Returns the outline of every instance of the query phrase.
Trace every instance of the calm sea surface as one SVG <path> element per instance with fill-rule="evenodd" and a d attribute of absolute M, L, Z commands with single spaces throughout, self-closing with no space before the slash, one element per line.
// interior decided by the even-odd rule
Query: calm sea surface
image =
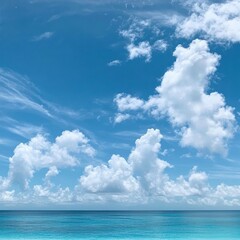
<path fill-rule="evenodd" d="M 109 212 L 59 211 L 0 211 L 0 239 L 10 240 L 11 239 L 52 239 L 56 240 L 63 239 L 137 239 L 159 239 L 163 240 L 174 239 L 189 239 L 193 240 L 198 239 L 225 239 L 229 240 L 236 239 L 240 239 L 240 211 L 185 211 L 169 212 L 165 211 L 137 212 Z"/>

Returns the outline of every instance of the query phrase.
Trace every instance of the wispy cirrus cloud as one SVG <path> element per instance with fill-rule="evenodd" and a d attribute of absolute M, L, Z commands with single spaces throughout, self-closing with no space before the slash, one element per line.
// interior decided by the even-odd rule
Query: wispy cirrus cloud
<path fill-rule="evenodd" d="M 9 69 L 0 68 L 0 96 L 1 112 L 0 123 L 2 123 L 0 128 L 13 134 L 24 138 L 29 139 L 36 134 L 45 132 L 46 123 L 40 122 L 29 122 L 27 115 L 31 120 L 33 116 L 42 117 L 50 120 L 55 121 L 61 124 L 76 127 L 74 121 L 79 118 L 80 112 L 73 110 L 63 106 L 60 106 L 54 103 L 50 102 L 42 97 L 42 94 L 37 87 L 35 87 L 28 77 L 15 72 Z M 26 114 L 23 120 L 16 119 L 15 115 L 20 112 Z"/>
<path fill-rule="evenodd" d="M 55 32 L 45 32 L 41 34 L 33 37 L 32 40 L 33 41 L 38 42 L 36 41 L 46 40 L 52 37 L 53 37 L 54 33 Z"/>
<path fill-rule="evenodd" d="M 110 62 L 107 64 L 109 67 L 115 66 L 117 66 L 121 65 L 121 61 L 119 60 L 114 60 Z"/>
<path fill-rule="evenodd" d="M 3 146 L 9 146 L 15 144 L 15 141 L 12 140 L 7 138 L 0 138 L 0 145 Z"/>
<path fill-rule="evenodd" d="M 35 125 L 31 123 L 28 122 L 18 121 L 17 120 L 7 116 L 2 116 L 0 119 L 0 128 L 5 130 L 11 133 L 12 134 L 17 135 L 26 139 L 29 139 L 39 133 L 44 133 L 45 131 L 44 127 L 42 126 Z M 8 138 L 6 139 L 2 138 L 4 139 L 0 139 L 0 145 L 12 145 L 13 143 L 17 143 L 13 140 Z"/>
<path fill-rule="evenodd" d="M 15 134 L 23 137 L 29 139 L 27 138 L 31 138 L 34 135 L 38 133 L 44 132 L 44 131 L 43 127 L 36 126 L 31 124 L 22 124 L 16 125 L 15 123 L 15 125 L 7 127 L 5 128 L 9 131 Z"/>
<path fill-rule="evenodd" d="M 2 104 L 2 108 L 6 107 L 16 109 L 29 109 L 47 116 L 52 118 L 52 115 L 46 107 L 42 102 L 37 89 L 29 80 L 26 76 L 23 76 L 9 69 L 0 68 L 0 101 Z"/>
<path fill-rule="evenodd" d="M 7 110 L 19 111 L 20 110 L 26 110 L 34 112 L 42 115 L 46 117 L 52 118 L 63 121 L 56 116 L 66 116 L 72 118 L 77 118 L 80 114 L 76 111 L 63 106 L 60 106 L 45 99 L 40 95 L 42 95 L 38 88 L 32 83 L 28 77 L 15 72 L 9 69 L 0 68 L 0 98 L 1 108 Z"/>

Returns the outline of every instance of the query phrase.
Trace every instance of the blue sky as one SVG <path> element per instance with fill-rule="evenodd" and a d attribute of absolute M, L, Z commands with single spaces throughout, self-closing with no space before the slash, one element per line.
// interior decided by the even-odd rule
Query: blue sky
<path fill-rule="evenodd" d="M 153 1 L 104 1 L 27 0 L 23 1 L 2 1 L 0 22 L 0 101 L 1 105 L 0 132 L 0 199 L 2 208 L 29 209 L 239 209 L 240 204 L 239 159 L 239 83 L 240 1 Z"/>

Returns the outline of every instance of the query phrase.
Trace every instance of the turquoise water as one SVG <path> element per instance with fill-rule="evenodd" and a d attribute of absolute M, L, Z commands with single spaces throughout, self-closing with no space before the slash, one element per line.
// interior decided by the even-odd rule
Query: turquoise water
<path fill-rule="evenodd" d="M 73 240 L 78 239 L 157 239 L 165 240 L 172 239 L 189 239 L 193 240 L 198 239 L 225 239 L 229 240 L 236 239 L 240 240 L 240 212 L 236 211 L 174 211 L 170 212 L 166 211 L 136 212 L 122 212 L 112 211 L 108 212 L 68 211 L 0 211 L 0 239 L 26 239 L 24 240 L 33 239 L 69 239 Z"/>

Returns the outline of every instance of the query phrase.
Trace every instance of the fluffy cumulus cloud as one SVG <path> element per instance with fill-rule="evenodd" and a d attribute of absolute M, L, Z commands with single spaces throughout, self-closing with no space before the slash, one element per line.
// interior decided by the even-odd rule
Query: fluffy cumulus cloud
<path fill-rule="evenodd" d="M 207 173 L 200 171 L 194 166 L 186 176 L 181 175 L 175 178 L 171 177 L 168 172 L 174 167 L 172 164 L 159 158 L 159 154 L 161 151 L 161 141 L 163 137 L 159 129 L 148 129 L 146 133 L 136 140 L 134 147 L 126 158 L 119 155 L 113 155 L 108 162 L 101 164 L 97 163 L 85 166 L 76 186 L 64 186 L 54 183 L 53 178 L 59 174 L 61 168 L 76 166 L 78 163 L 78 158 L 73 154 L 86 153 L 82 148 L 91 148 L 85 136 L 77 130 L 71 132 L 67 131 L 63 132 L 61 136 L 57 137 L 53 144 L 40 135 L 34 138 L 28 143 L 19 145 L 15 150 L 13 157 L 11 158 L 8 179 L 0 178 L 1 187 L 4 181 L 9 181 L 11 186 L 5 184 L 5 188 L 0 189 L 0 203 L 27 203 L 42 204 L 46 203 L 63 204 L 77 203 L 82 204 L 91 203 L 103 203 L 108 204 L 109 202 L 132 203 L 142 204 L 151 202 L 158 203 L 162 202 L 170 204 L 179 202 L 192 205 L 213 206 L 240 206 L 239 198 L 240 196 L 240 186 L 220 184 L 214 187 L 210 185 Z M 48 170 L 41 182 L 35 183 L 32 187 L 29 183 L 35 172 L 43 168 L 49 169 Z M 14 182 L 26 187 L 25 191 L 19 191 L 14 186 Z"/>
<path fill-rule="evenodd" d="M 203 1 L 188 5 L 188 9 L 190 7 L 191 11 L 191 15 L 183 20 L 177 23 L 177 35 L 182 37 L 189 38 L 196 34 L 200 34 L 210 40 L 224 42 L 240 42 L 240 0 L 232 0 L 230 1 L 226 1 L 219 3 L 208 3 L 205 1 Z"/>
<path fill-rule="evenodd" d="M 33 198 L 35 203 L 40 203 L 40 204 L 44 201 L 49 201 L 56 204 L 59 203 L 65 203 L 72 202 L 73 200 L 73 193 L 68 187 L 64 188 L 60 187 L 54 190 L 53 190 L 52 186 L 42 185 L 35 185 L 33 188 L 33 193 L 32 200 Z"/>
<path fill-rule="evenodd" d="M 152 45 L 147 41 L 143 41 L 136 44 L 132 42 L 126 46 L 129 56 L 128 55 L 129 60 L 132 60 L 136 58 L 145 58 L 147 63 L 148 62 L 150 61 L 152 57 L 153 51 L 159 51 L 163 52 L 166 50 L 167 46 L 167 44 L 162 40 L 157 40 L 157 41 L 152 44 L 154 45 Z"/>
<path fill-rule="evenodd" d="M 52 143 L 46 139 L 46 137 L 40 134 L 33 138 L 27 143 L 21 143 L 15 148 L 13 156 L 9 160 L 9 170 L 7 178 L 1 178 L 2 188 L 6 188 L 12 185 L 18 185 L 22 188 L 28 188 L 29 182 L 33 176 L 35 172 L 45 168 L 50 170 L 46 173 L 46 177 L 54 176 L 58 174 L 58 168 L 73 167 L 78 165 L 79 161 L 78 157 L 82 154 L 86 154 L 91 157 L 94 155 L 94 149 L 89 145 L 88 140 L 83 134 L 77 130 L 72 131 L 64 131 L 61 135 L 56 138 L 54 143 Z"/>
<path fill-rule="evenodd" d="M 0 192 L 0 202 L 4 202 L 2 203 L 6 202 L 7 203 L 12 202 L 14 201 L 14 197 L 15 191 L 13 190 L 11 191 L 6 191 Z"/>
<path fill-rule="evenodd" d="M 85 167 L 85 174 L 80 179 L 80 183 L 83 188 L 84 189 L 90 192 L 108 192 L 119 193 L 134 192 L 138 195 L 144 191 L 148 192 L 153 186 L 153 182 L 160 181 L 159 179 L 162 178 L 162 173 L 164 169 L 172 166 L 168 163 L 157 158 L 160 150 L 160 141 L 162 137 L 159 130 L 149 129 L 146 134 L 136 141 L 136 145 L 129 156 L 127 160 L 118 155 L 113 155 L 111 159 L 108 161 L 108 165 L 103 164 L 99 166 L 93 167 L 92 165 Z"/>
<path fill-rule="evenodd" d="M 114 97 L 114 101 L 117 105 L 118 109 L 122 112 L 126 110 L 138 110 L 140 108 L 144 105 L 144 101 L 135 97 L 130 96 L 132 95 L 121 94 L 117 94 L 115 98 Z"/>
<path fill-rule="evenodd" d="M 173 54 L 177 59 L 171 69 L 166 72 L 162 78 L 161 84 L 156 89 L 157 94 L 150 96 L 147 102 L 138 98 L 123 94 L 118 94 L 114 100 L 120 113 L 129 114 L 135 111 L 140 110 L 146 112 L 156 118 L 167 116 L 172 125 L 180 129 L 181 141 L 181 146 L 191 146 L 199 150 L 207 150 L 213 153 L 227 154 L 227 140 L 233 137 L 235 129 L 235 117 L 233 113 L 234 109 L 226 105 L 225 100 L 223 95 L 217 92 L 209 92 L 209 88 L 211 77 L 215 72 L 220 59 L 218 55 L 210 52 L 206 41 L 195 39 L 187 49 L 181 45 L 177 46 Z"/>
<path fill-rule="evenodd" d="M 80 184 L 83 190 L 95 194 L 124 194 L 128 193 L 130 197 L 129 201 L 140 200 L 138 198 L 162 196 L 169 198 L 200 195 L 208 191 L 207 176 L 205 172 L 198 172 L 196 166 L 190 173 L 188 179 L 181 176 L 175 180 L 171 179 L 165 172 L 167 168 L 172 168 L 173 166 L 169 163 L 158 158 L 161 146 L 160 142 L 163 137 L 158 129 L 150 129 L 142 136 L 136 140 L 134 148 L 126 159 L 118 155 L 113 155 L 107 165 L 103 164 L 95 167 L 91 165 L 86 167 L 84 175 L 80 179 Z M 122 197 L 116 198 L 115 196 L 115 200 L 121 201 Z"/>
<path fill-rule="evenodd" d="M 169 180 L 166 185 L 164 189 L 165 196 L 166 195 L 170 195 L 176 197 L 183 196 L 181 197 L 194 196 L 200 196 L 202 197 L 206 195 L 211 194 L 210 190 L 210 186 L 208 184 L 208 177 L 206 173 L 197 171 L 197 167 L 194 167 L 190 172 L 187 179 L 186 179 L 182 176 L 178 177 L 175 181 Z"/>
<path fill-rule="evenodd" d="M 94 193 L 99 192 L 116 193 L 129 192 L 134 191 L 139 189 L 139 185 L 137 180 L 132 176 L 132 168 L 124 158 L 114 154 L 108 162 L 108 165 L 103 164 L 99 166 L 93 167 L 92 165 L 85 167 L 85 173 L 80 179 L 80 183 L 83 188 L 88 191 Z"/>
<path fill-rule="evenodd" d="M 141 42 L 137 45 L 130 43 L 127 47 L 127 49 L 129 53 L 129 59 L 132 60 L 139 57 L 143 57 L 147 60 L 145 61 L 150 61 L 152 52 L 151 46 L 150 46 L 149 42 L 145 41 L 143 42 Z"/>
<path fill-rule="evenodd" d="M 209 183 L 209 178 L 207 173 L 198 170 L 196 166 L 192 168 L 187 176 L 181 175 L 175 179 L 170 177 L 165 170 L 175 167 L 168 162 L 159 159 L 158 155 L 161 149 L 161 139 L 163 137 L 158 129 L 150 129 L 142 136 L 135 141 L 135 146 L 130 153 L 127 159 L 117 155 L 113 155 L 107 164 L 103 164 L 95 166 L 91 165 L 87 166 L 79 181 L 80 187 L 78 194 L 83 197 L 84 196 L 94 195 L 93 199 L 105 199 L 123 202 L 144 202 L 155 199 L 169 203 L 178 202 L 184 202 L 191 205 L 206 205 L 210 206 L 214 205 L 239 206 L 239 202 L 238 197 L 240 196 L 239 185 L 231 186 L 222 184 L 212 187 Z"/>

